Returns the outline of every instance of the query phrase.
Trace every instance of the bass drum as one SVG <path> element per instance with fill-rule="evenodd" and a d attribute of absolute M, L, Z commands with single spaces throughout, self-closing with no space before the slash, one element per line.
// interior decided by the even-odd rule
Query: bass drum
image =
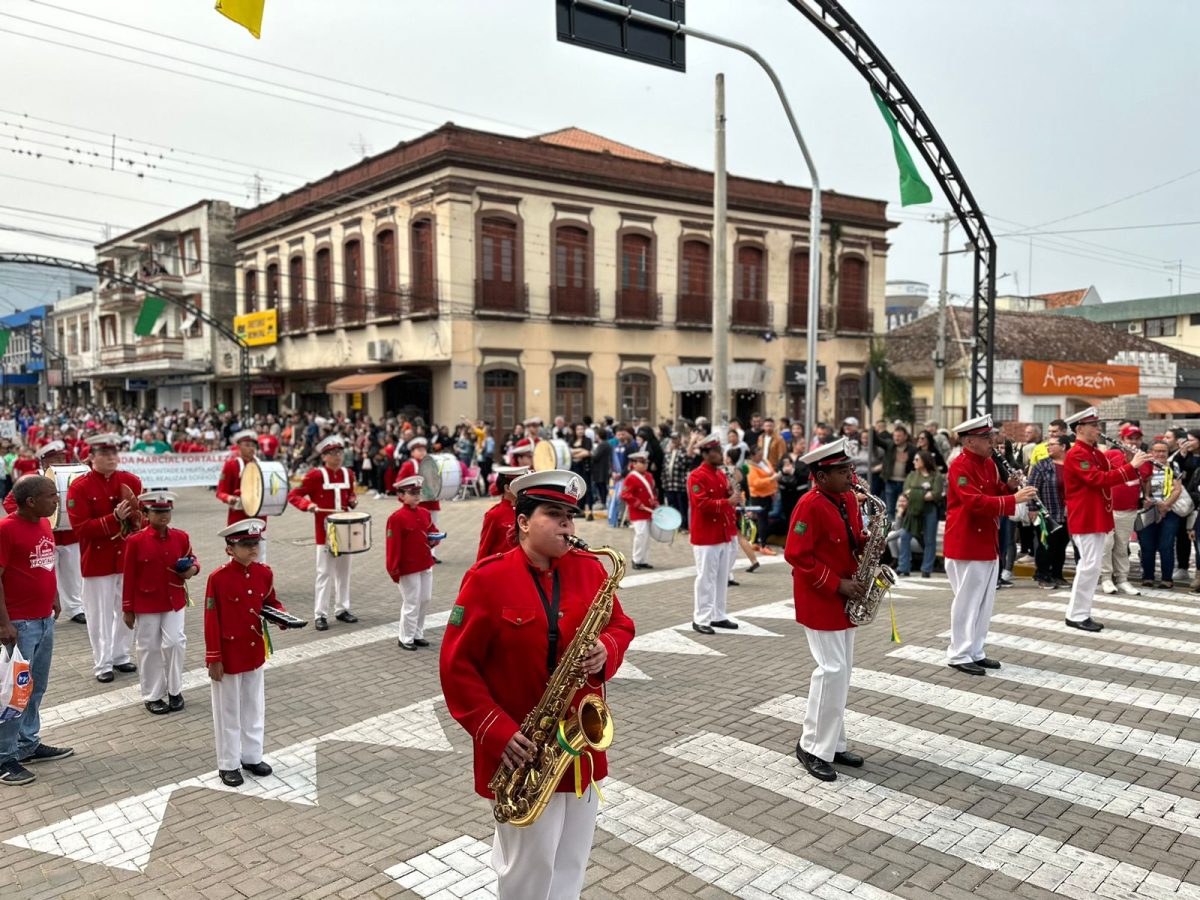
<path fill-rule="evenodd" d="M 668 506 L 660 506 L 655 508 L 651 516 L 649 528 L 650 537 L 656 541 L 664 543 L 672 543 L 676 533 L 682 524 L 682 517 L 678 510 Z"/>
<path fill-rule="evenodd" d="M 56 531 L 71 531 L 72 529 L 67 511 L 67 494 L 71 483 L 89 472 L 91 468 L 85 465 L 64 465 L 57 467 L 48 466 L 44 471 L 44 476 L 55 482 L 59 498 L 59 504 L 53 515 L 48 518 L 51 528 Z"/>
<path fill-rule="evenodd" d="M 286 510 L 289 485 L 286 469 L 280 461 L 254 460 L 245 464 L 240 483 L 241 507 L 249 517 L 276 516 L 280 515 Z"/>
<path fill-rule="evenodd" d="M 560 439 L 541 440 L 536 444 L 533 456 L 533 470 L 538 471 L 543 471 L 555 469 L 570 470 L 572 461 L 571 448 L 567 441 Z"/>
<path fill-rule="evenodd" d="M 417 471 L 424 479 L 421 496 L 422 502 L 443 501 L 453 500 L 458 494 L 462 483 L 462 468 L 458 458 L 451 454 L 428 454 L 421 462 Z"/>

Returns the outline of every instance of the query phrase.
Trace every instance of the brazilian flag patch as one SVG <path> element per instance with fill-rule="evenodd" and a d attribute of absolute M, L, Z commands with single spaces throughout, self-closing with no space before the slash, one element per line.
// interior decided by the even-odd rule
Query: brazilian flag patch
<path fill-rule="evenodd" d="M 965 476 L 959 476 L 956 483 L 960 486 L 966 486 L 968 483 L 968 478 Z"/>
<path fill-rule="evenodd" d="M 701 489 L 700 485 L 696 484 L 695 483 L 692 487 L 693 494 L 694 493 L 700 493 Z"/>
<path fill-rule="evenodd" d="M 76 502 L 72 499 L 68 499 L 68 508 L 73 508 Z"/>
<path fill-rule="evenodd" d="M 448 620 L 448 625 L 459 626 L 462 624 L 465 613 L 465 607 L 461 605 L 455 605 L 452 610 Z"/>
<path fill-rule="evenodd" d="M 215 599 L 210 596 L 206 598 L 205 605 L 206 609 L 215 609 Z"/>
<path fill-rule="evenodd" d="M 807 524 L 803 521 L 799 521 L 794 527 L 794 532 L 798 535 L 803 535 L 807 532 L 808 528 Z"/>
<path fill-rule="evenodd" d="M 387 528 L 386 535 L 387 539 L 392 537 L 392 530 Z"/>
<path fill-rule="evenodd" d="M 1080 461 L 1080 468 L 1086 470 L 1090 468 L 1090 461 Z"/>

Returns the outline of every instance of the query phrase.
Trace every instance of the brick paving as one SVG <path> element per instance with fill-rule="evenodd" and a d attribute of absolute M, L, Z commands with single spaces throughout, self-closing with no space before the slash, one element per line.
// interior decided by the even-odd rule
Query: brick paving
<path fill-rule="evenodd" d="M 585 897 L 911 898 L 1200 897 L 1200 734 L 1195 684 L 1200 673 L 1200 604 L 1185 593 L 1156 591 L 1148 598 L 1098 598 L 1096 617 L 1110 626 L 1099 638 L 1063 627 L 1064 597 L 1035 590 L 1027 578 L 998 597 L 990 654 L 1007 664 L 996 676 L 971 679 L 941 665 L 950 596 L 945 578 L 905 580 L 896 588 L 901 647 L 889 642 L 884 620 L 860 632 L 847 728 L 868 764 L 828 787 L 806 776 L 793 756 L 812 663 L 787 603 L 791 571 L 776 558 L 730 590 L 730 608 L 748 627 L 707 638 L 691 633 L 690 548 L 679 541 L 654 547 L 655 572 L 630 574 L 620 596 L 640 635 L 610 693 L 617 725 L 608 793 L 592 855 Z M 37 768 L 37 783 L 0 792 L 0 897 L 78 897 L 490 897 L 490 812 L 470 790 L 469 743 L 440 703 L 436 650 L 409 654 L 395 647 L 398 593 L 383 569 L 382 526 L 396 501 L 363 496 L 359 507 L 375 516 L 377 547 L 353 561 L 352 600 L 360 624 L 281 634 L 267 672 L 267 755 L 277 772 L 238 791 L 221 790 L 215 776 L 200 606 L 189 612 L 185 712 L 153 718 L 143 708 L 131 675 L 104 686 L 93 680 L 85 628 L 62 621 L 44 714 L 46 741 L 76 747 L 76 757 Z M 311 619 L 314 552 L 310 519 L 292 510 L 271 522 L 269 558 L 285 605 Z M 485 500 L 448 504 L 441 521 L 449 536 L 434 577 L 434 625 L 441 626 L 473 553 Z M 185 489 L 175 523 L 189 531 L 206 572 L 224 558 L 216 533 L 225 515 L 210 491 Z M 631 532 L 580 521 L 581 537 L 629 551 Z"/>

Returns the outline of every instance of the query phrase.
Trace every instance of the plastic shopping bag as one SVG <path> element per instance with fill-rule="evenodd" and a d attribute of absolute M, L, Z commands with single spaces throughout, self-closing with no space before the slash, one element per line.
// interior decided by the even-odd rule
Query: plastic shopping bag
<path fill-rule="evenodd" d="M 25 710 L 32 692 L 33 684 L 30 667 L 18 647 L 14 645 L 11 655 L 5 648 L 0 647 L 0 722 L 12 720 L 19 717 Z"/>

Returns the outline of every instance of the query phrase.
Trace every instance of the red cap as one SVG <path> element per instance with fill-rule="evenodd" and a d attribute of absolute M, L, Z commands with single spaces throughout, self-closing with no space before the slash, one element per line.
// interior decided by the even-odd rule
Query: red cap
<path fill-rule="evenodd" d="M 1142 436 L 1143 432 L 1138 426 L 1131 424 L 1127 424 L 1122 426 L 1119 433 L 1120 438 L 1124 440 L 1135 435 Z"/>

